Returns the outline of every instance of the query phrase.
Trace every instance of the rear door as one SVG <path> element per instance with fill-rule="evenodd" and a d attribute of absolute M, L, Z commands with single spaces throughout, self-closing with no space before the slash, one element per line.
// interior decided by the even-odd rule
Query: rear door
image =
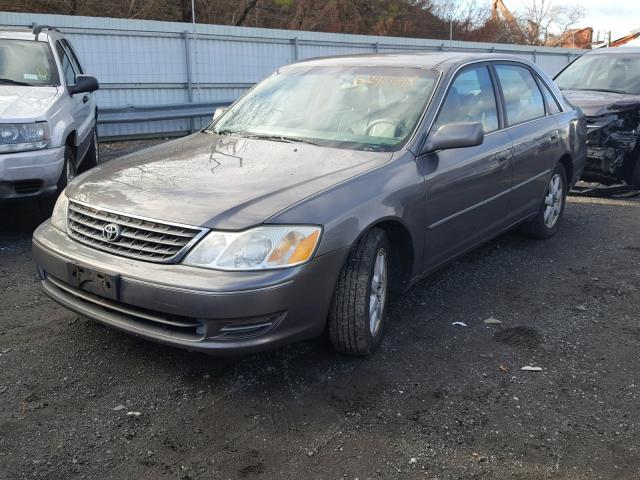
<path fill-rule="evenodd" d="M 509 216 L 511 221 L 515 222 L 539 210 L 550 175 L 559 158 L 558 153 L 560 146 L 560 133 L 554 112 L 558 114 L 557 105 L 546 105 L 545 99 L 535 74 L 526 65 L 518 63 L 501 62 L 494 65 L 496 75 L 504 102 L 504 115 L 507 128 L 513 143 L 513 189 L 509 196 Z"/>
<path fill-rule="evenodd" d="M 495 82 L 488 64 L 483 63 L 466 67 L 458 73 L 452 82 L 431 131 L 434 132 L 444 124 L 462 122 L 482 122 L 485 132 L 484 144 L 474 147 L 445 150 L 418 157 L 418 161 L 425 175 L 427 223 L 424 270 L 434 268 L 498 232 L 504 227 L 508 207 L 507 200 L 512 181 L 511 142 L 509 134 L 501 128 L 502 124 L 501 112 L 497 99 Z"/>

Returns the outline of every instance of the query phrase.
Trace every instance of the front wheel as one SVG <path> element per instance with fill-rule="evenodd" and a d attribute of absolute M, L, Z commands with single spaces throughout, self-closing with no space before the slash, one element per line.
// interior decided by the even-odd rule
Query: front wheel
<path fill-rule="evenodd" d="M 328 322 L 330 339 L 335 349 L 341 353 L 358 356 L 370 355 L 379 345 L 382 339 L 389 293 L 390 251 L 387 236 L 382 229 L 374 228 L 361 238 L 351 253 L 340 274 Z"/>
<path fill-rule="evenodd" d="M 92 168 L 96 167 L 99 163 L 99 149 L 97 131 L 97 126 L 93 128 L 91 143 L 84 158 L 81 163 L 79 173 L 82 173 Z"/>
<path fill-rule="evenodd" d="M 559 163 L 554 170 L 549 180 L 541 207 L 535 218 L 522 225 L 522 232 L 531 237 L 543 239 L 553 237 L 557 232 L 565 209 L 567 190 L 567 179 L 564 167 Z"/>

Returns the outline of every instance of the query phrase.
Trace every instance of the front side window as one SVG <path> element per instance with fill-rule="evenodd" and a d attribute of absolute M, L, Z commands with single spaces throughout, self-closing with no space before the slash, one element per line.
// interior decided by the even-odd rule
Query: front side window
<path fill-rule="evenodd" d="M 496 99 L 491 78 L 487 67 L 483 66 L 466 70 L 459 74 L 453 82 L 434 126 L 434 132 L 444 124 L 466 122 L 478 122 L 483 124 L 485 134 L 499 129 L 498 114 Z"/>
<path fill-rule="evenodd" d="M 13 84 L 35 86 L 59 85 L 60 81 L 50 47 L 47 42 L 5 39 L 0 39 L 0 84 Z"/>
<path fill-rule="evenodd" d="M 76 83 L 76 72 L 72 63 L 68 55 L 60 42 L 57 42 L 57 48 L 58 54 L 61 62 L 63 75 L 68 86 L 75 85 Z"/>
<path fill-rule="evenodd" d="M 77 56 L 69 41 L 63 38 L 62 42 L 65 50 L 71 62 L 73 67 L 77 74 L 82 74 L 83 71 Z"/>
<path fill-rule="evenodd" d="M 537 84 L 530 71 L 526 68 L 513 65 L 496 65 L 496 72 L 501 85 L 504 97 L 506 110 L 507 122 L 509 126 L 515 125 L 538 118 L 545 116 L 545 109 L 542 94 Z"/>
<path fill-rule="evenodd" d="M 249 137 L 256 136 L 285 140 L 290 139 L 300 139 L 325 146 L 354 149 L 389 151 L 398 149 L 409 137 L 415 128 L 439 78 L 436 71 L 412 68 L 364 66 L 295 66 L 282 69 L 256 86 L 209 127 L 208 131 L 221 134 L 237 134 Z"/>
<path fill-rule="evenodd" d="M 588 54 L 581 57 L 572 63 L 555 78 L 555 82 L 561 90 L 573 90 L 600 91 L 625 94 L 640 95 L 640 54 L 624 53 L 624 49 L 620 52 L 601 54 Z"/>

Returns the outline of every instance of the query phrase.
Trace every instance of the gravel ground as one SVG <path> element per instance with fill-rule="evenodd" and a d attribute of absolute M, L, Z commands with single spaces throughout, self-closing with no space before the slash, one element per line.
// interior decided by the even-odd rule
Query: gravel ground
<path fill-rule="evenodd" d="M 502 236 L 431 276 L 392 302 L 388 334 L 379 352 L 369 359 L 353 359 L 334 354 L 323 340 L 302 343 L 259 355 L 221 359 L 175 350 L 134 338 L 81 318 L 48 300 L 40 291 L 30 254 L 30 232 L 34 225 L 26 209 L 1 211 L 0 218 L 0 479 L 194 479 L 287 478 L 515 479 L 640 479 L 640 322 L 640 200 L 571 199 L 559 235 L 549 241 L 531 241 L 512 233 Z M 542 372 L 521 371 L 522 366 L 542 367 Z M 494 326 L 483 322 L 490 316 L 503 322 Z"/>

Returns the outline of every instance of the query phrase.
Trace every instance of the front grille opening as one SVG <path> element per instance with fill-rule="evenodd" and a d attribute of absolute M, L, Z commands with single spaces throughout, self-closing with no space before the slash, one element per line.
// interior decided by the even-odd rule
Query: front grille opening
<path fill-rule="evenodd" d="M 43 180 L 23 180 L 14 182 L 14 189 L 17 195 L 26 195 L 39 193 L 43 187 Z"/>
<path fill-rule="evenodd" d="M 171 337 L 189 340 L 200 340 L 205 337 L 206 325 L 204 321 L 195 318 L 158 312 L 117 302 L 80 290 L 45 273 L 46 281 L 53 285 L 61 296 L 68 295 L 85 304 L 92 309 L 98 309 L 116 321 L 147 330 L 153 333 L 166 335 Z"/>
<path fill-rule="evenodd" d="M 142 260 L 161 263 L 169 263 L 177 261 L 185 254 L 188 249 L 205 232 L 201 228 L 180 226 L 137 218 L 91 207 L 70 200 L 68 215 L 68 233 L 75 240 L 98 249 L 126 257 Z M 114 240 L 108 240 L 103 234 L 106 225 L 116 225 L 119 230 L 118 237 Z"/>

